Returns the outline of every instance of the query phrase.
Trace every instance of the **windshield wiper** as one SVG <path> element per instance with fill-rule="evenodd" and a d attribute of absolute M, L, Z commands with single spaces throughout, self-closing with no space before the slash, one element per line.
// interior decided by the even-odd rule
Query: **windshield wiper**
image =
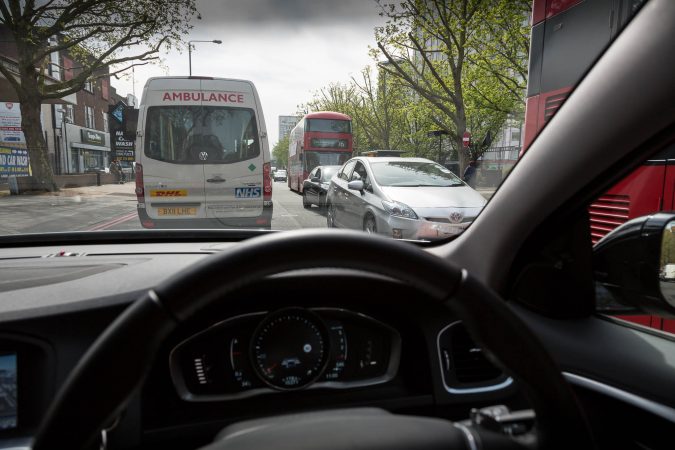
<path fill-rule="evenodd" d="M 399 184 L 393 185 L 391 186 L 400 187 L 452 187 L 461 186 L 464 184 L 458 183 L 454 183 L 452 184 L 445 185 L 433 184 Z"/>

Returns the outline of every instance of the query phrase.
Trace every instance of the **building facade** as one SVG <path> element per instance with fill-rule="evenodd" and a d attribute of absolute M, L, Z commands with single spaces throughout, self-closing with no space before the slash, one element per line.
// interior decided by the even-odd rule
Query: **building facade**
<path fill-rule="evenodd" d="M 45 102 L 41 109 L 41 123 L 46 142 L 49 160 L 55 174 L 74 174 L 102 170 L 109 166 L 111 158 L 111 138 L 109 132 L 109 106 L 122 102 L 137 101 L 133 96 L 120 96 L 110 84 L 109 69 L 103 68 L 96 74 L 97 78 L 87 82 L 82 90 L 57 100 Z M 9 81 L 0 75 L 0 178 L 5 178 L 11 174 L 26 175 L 30 172 L 28 167 L 13 165 L 8 163 L 19 159 L 2 159 L 2 154 L 28 156 L 26 143 L 20 128 L 21 119 L 18 98 Z M 55 51 L 50 54 L 45 70 L 45 83 L 50 84 L 69 80 L 77 76 L 81 71 L 82 63 L 66 51 Z M 13 42 L 13 38 L 6 28 L 0 26 L 0 63 L 18 75 L 16 47 Z M 58 40 L 54 37 L 45 45 L 55 45 Z"/>
<path fill-rule="evenodd" d="M 291 131 L 295 126 L 300 121 L 301 117 L 293 116 L 279 116 L 279 140 L 281 140 L 289 135 Z"/>

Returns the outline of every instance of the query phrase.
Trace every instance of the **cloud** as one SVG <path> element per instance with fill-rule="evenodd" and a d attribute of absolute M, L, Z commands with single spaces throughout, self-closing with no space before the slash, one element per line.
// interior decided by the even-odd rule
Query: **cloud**
<path fill-rule="evenodd" d="M 195 28 L 224 28 L 248 29 L 255 27 L 274 25 L 294 25 L 302 27 L 308 26 L 312 27 L 338 23 L 346 26 L 354 22 L 368 21 L 370 17 L 378 14 L 379 8 L 374 0 L 215 0 L 198 0 L 197 7 L 203 19 L 195 21 Z"/>
<path fill-rule="evenodd" d="M 378 14 L 378 6 L 371 0 L 272 0 L 212 1 L 202 0 L 197 3 L 203 18 L 194 22 L 195 26 L 186 40 L 223 40 L 222 44 L 196 43 L 192 56 L 193 75 L 249 79 L 256 85 L 264 110 L 270 144 L 274 144 L 278 137 L 278 115 L 295 114 L 297 106 L 310 100 L 314 92 L 332 82 L 346 82 L 372 61 L 368 54 L 368 46 L 375 46 L 373 28 L 385 22 Z M 188 53 L 173 51 L 161 55 L 169 72 L 155 65 L 138 68 L 135 73 L 135 91 L 139 99 L 146 80 L 150 76 L 188 75 Z M 130 80 L 117 80 L 112 83 L 122 94 L 131 93 L 134 87 Z"/>

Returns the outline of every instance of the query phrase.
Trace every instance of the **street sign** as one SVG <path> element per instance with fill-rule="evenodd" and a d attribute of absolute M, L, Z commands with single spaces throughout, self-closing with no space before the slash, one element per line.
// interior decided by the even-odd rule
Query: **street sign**
<path fill-rule="evenodd" d="M 467 131 L 466 130 L 463 134 L 462 142 L 464 148 L 468 148 L 470 145 L 471 137 L 471 133 Z"/>

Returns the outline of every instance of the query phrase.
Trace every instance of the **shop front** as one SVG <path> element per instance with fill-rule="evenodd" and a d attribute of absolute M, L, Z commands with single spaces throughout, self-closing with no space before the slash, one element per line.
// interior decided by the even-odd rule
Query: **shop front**
<path fill-rule="evenodd" d="M 84 173 L 96 171 L 103 171 L 108 167 L 110 160 L 109 134 L 74 125 L 68 123 L 68 137 L 73 136 L 66 144 L 69 149 L 67 156 L 69 173 Z M 79 142 L 74 141 L 79 137 Z"/>

